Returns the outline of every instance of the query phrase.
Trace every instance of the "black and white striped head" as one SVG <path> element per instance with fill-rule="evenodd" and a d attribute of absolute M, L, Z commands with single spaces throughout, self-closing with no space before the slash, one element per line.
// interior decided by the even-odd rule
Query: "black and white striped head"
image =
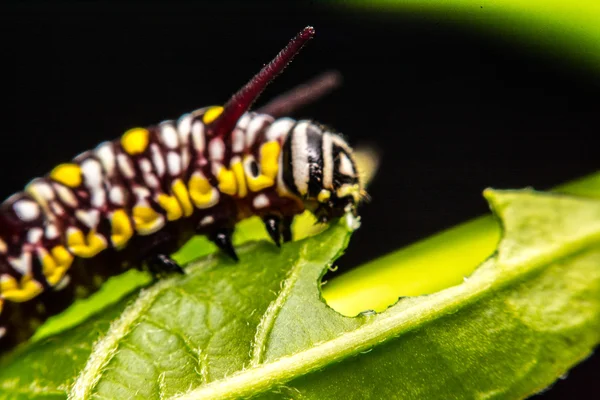
<path fill-rule="evenodd" d="M 341 216 L 348 211 L 356 215 L 356 209 L 361 197 L 362 187 L 359 174 L 350 147 L 342 137 L 329 131 L 324 127 L 307 119 L 297 122 L 288 134 L 283 147 L 280 177 L 287 190 L 301 198 L 309 209 L 322 221 Z"/>

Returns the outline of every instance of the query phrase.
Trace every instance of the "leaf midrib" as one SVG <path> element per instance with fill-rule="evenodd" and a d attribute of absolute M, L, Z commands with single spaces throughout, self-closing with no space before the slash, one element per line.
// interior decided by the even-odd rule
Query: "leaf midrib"
<path fill-rule="evenodd" d="M 170 289 L 173 281 L 176 277 L 169 279 L 164 279 L 151 287 L 141 292 L 138 298 L 124 310 L 120 317 L 112 323 L 105 336 L 95 343 L 87 363 L 76 379 L 68 394 L 68 399 L 85 399 L 89 397 L 92 391 L 102 376 L 102 371 L 115 354 L 121 340 L 129 334 L 164 291 Z M 298 278 L 301 270 L 305 263 L 301 261 L 307 250 L 307 246 L 303 245 L 300 249 L 301 256 L 290 271 L 282 284 L 282 289 L 268 307 L 274 306 L 271 312 L 267 311 L 261 322 L 265 322 L 263 329 L 259 329 L 255 335 L 257 348 L 253 353 L 251 360 L 251 366 L 259 365 L 262 360 L 264 349 L 270 332 L 278 314 L 290 293 L 294 283 Z M 215 260 L 211 260 L 203 265 L 199 268 L 206 268 Z M 241 251 L 247 250 L 251 245 L 247 244 Z M 206 375 L 203 371 L 201 375 L 206 382 Z M 193 354 L 201 359 L 203 355 Z M 201 370 L 204 361 L 200 360 Z M 185 345 L 189 348 L 188 344 L 184 339 Z"/>
<path fill-rule="evenodd" d="M 300 254 L 298 259 L 288 273 L 281 286 L 281 290 L 277 296 L 269 305 L 257 327 L 257 331 L 255 335 L 255 339 L 252 345 L 253 349 L 250 361 L 250 367 L 256 367 L 262 362 L 268 339 L 278 315 L 289 296 L 294 286 L 294 284 L 298 279 L 302 268 L 305 264 L 303 261 L 308 246 L 303 245 L 300 250 Z"/>
<path fill-rule="evenodd" d="M 76 379 L 71 389 L 68 394 L 68 399 L 86 399 L 90 397 L 91 392 L 101 378 L 103 369 L 110 361 L 115 354 L 121 340 L 128 335 L 146 313 L 165 290 L 169 289 L 173 280 L 178 279 L 177 277 L 163 279 L 151 287 L 142 291 L 137 299 L 130 305 L 126 308 L 118 319 L 111 323 L 106 335 L 94 344 L 91 353 L 85 366 Z M 210 260 L 203 268 L 209 265 L 215 260 Z"/>
<path fill-rule="evenodd" d="M 327 365 L 371 348 L 446 314 L 453 313 L 495 290 L 499 290 L 513 282 L 547 265 L 552 261 L 570 256 L 600 242 L 600 232 L 595 232 L 558 247 L 553 251 L 532 255 L 525 266 L 508 265 L 504 268 L 487 268 L 480 274 L 459 285 L 425 297 L 414 298 L 415 304 L 400 312 L 393 313 L 393 305 L 386 313 L 377 315 L 372 322 L 330 340 L 319 343 L 308 349 L 290 356 L 286 356 L 272 362 L 241 371 L 224 379 L 212 382 L 179 396 L 172 397 L 173 400 L 228 398 L 237 398 L 265 391 L 275 383 L 282 384 L 294 378 L 323 368 Z M 483 270 L 487 263 L 497 264 L 497 255 L 482 264 L 479 268 Z"/>
<path fill-rule="evenodd" d="M 321 369 L 332 363 L 366 350 L 434 320 L 443 315 L 455 312 L 464 307 L 557 260 L 572 255 L 600 242 L 600 228 L 546 249 L 546 251 L 527 254 L 523 263 L 516 264 L 509 259 L 504 261 L 497 254 L 485 262 L 470 279 L 462 284 L 425 297 L 405 299 L 401 304 L 397 304 L 383 314 L 378 314 L 369 322 L 354 330 L 332 339 L 317 344 L 313 347 L 295 354 L 283 357 L 275 361 L 246 369 L 224 378 L 199 387 L 185 394 L 171 397 L 171 399 L 191 399 L 238 398 L 266 391 L 275 384 L 282 384 L 299 376 Z M 138 316 L 158 298 L 171 279 L 167 279 L 157 284 L 143 293 L 133 305 L 126 309 L 122 316 L 113 325 L 106 336 L 96 344 L 88 362 L 70 393 L 70 398 L 87 398 L 101 377 L 102 369 L 115 353 L 98 349 L 115 350 L 119 342 L 128 332 L 114 333 L 112 329 L 120 327 L 121 321 L 126 320 L 132 312 Z M 145 304 L 136 311 L 135 305 L 141 302 Z M 144 295 L 152 297 L 142 302 Z M 109 346 L 104 345 L 108 337 Z M 501 241 L 498 249 L 503 249 Z M 131 328 L 134 324 L 125 325 Z"/>

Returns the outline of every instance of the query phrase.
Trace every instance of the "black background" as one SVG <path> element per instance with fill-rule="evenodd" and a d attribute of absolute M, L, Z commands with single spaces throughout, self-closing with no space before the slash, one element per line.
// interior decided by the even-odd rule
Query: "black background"
<path fill-rule="evenodd" d="M 326 98 L 293 116 L 314 118 L 343 132 L 353 144 L 370 142 L 382 149 L 382 167 L 370 189 L 373 201 L 361 210 L 363 221 L 340 265 L 342 271 L 488 211 L 480 192 L 486 187 L 544 189 L 595 171 L 599 167 L 596 142 L 600 101 L 600 78 L 555 50 L 543 48 L 532 41 L 519 43 L 500 34 L 449 24 L 450 16 L 425 17 L 399 13 L 352 11 L 310 3 L 262 3 L 98 3 L 77 4 L 41 3 L 3 7 L 0 14 L 3 106 L 0 110 L 2 143 L 0 147 L 1 195 L 5 197 L 18 190 L 32 177 L 46 173 L 51 167 L 133 126 L 148 125 L 206 105 L 223 103 L 304 26 L 311 23 L 317 30 L 317 37 L 265 93 L 263 101 L 327 69 L 336 68 L 344 75 L 344 86 Z M 600 360 L 598 354 L 569 372 L 569 379 L 559 381 L 543 398 L 582 398 L 600 393 L 597 379 Z"/>

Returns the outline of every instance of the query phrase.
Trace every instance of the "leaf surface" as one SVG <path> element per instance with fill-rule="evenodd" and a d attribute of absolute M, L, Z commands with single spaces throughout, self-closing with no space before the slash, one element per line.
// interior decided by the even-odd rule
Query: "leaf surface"
<path fill-rule="evenodd" d="M 498 251 L 461 284 L 429 295 L 404 298 L 380 314 L 367 312 L 355 317 L 342 316 L 327 306 L 321 298 L 319 281 L 326 268 L 344 249 L 351 233 L 343 219 L 320 234 L 283 247 L 280 253 L 266 241 L 245 245 L 240 251 L 242 261 L 238 265 L 211 256 L 191 265 L 186 276 L 167 279 L 131 296 L 69 331 L 37 341 L 6 359 L 0 368 L 0 388 L 5 398 L 78 398 L 185 398 L 204 399 L 248 397 L 309 399 L 420 398 L 521 398 L 544 388 L 592 351 L 600 340 L 600 201 L 528 191 L 486 191 L 486 197 L 505 229 Z M 93 344 L 97 332 L 104 336 Z"/>

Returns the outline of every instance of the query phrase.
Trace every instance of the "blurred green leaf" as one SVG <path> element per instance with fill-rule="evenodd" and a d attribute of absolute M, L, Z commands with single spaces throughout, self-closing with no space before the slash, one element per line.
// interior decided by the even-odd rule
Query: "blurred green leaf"
<path fill-rule="evenodd" d="M 329 281 L 323 288 L 323 297 L 332 308 L 346 316 L 352 316 L 366 309 L 382 311 L 395 302 L 398 297 L 429 294 L 460 283 L 496 250 L 500 238 L 501 230 L 497 221 L 491 215 L 481 217 L 454 227 L 413 244 L 373 260 Z M 594 198 L 600 198 L 600 172 L 558 186 L 554 192 Z"/>
<path fill-rule="evenodd" d="M 435 18 L 449 24 L 455 24 L 462 27 L 471 26 L 484 31 L 493 32 L 495 37 L 521 43 L 524 48 L 535 52 L 542 50 L 561 58 L 569 57 L 580 66 L 586 66 L 597 73 L 600 65 L 600 2 L 593 0 L 504 0 L 500 1 L 484 0 L 375 0 L 371 1 L 357 0 L 337 0 L 330 3 L 377 12 L 380 16 L 391 11 L 404 12 L 414 16 L 419 14 Z"/>

